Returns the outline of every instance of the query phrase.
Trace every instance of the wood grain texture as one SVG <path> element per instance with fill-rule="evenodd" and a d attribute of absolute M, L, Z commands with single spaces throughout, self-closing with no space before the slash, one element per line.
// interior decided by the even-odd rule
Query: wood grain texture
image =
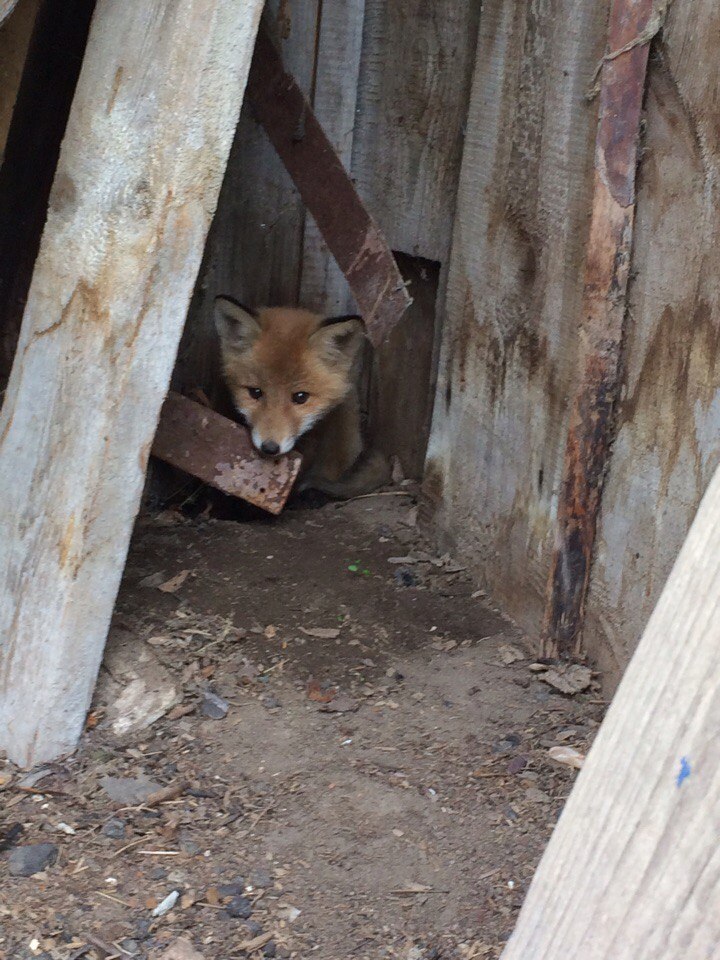
<path fill-rule="evenodd" d="M 720 30 L 720 7 L 709 0 L 690 0 L 672 5 L 657 58 L 651 63 L 646 101 L 646 128 L 640 170 L 622 390 L 612 462 L 605 488 L 586 618 L 585 642 L 608 676 L 617 678 L 627 663 L 662 588 L 720 457 L 720 200 L 720 70 L 713 39 Z"/>
<path fill-rule="evenodd" d="M 238 6 L 230 0 L 99 0 L 58 166 L 48 219 L 23 322 L 17 356 L 0 419 L 0 483 L 6 493 L 0 528 L 4 549 L 0 571 L 0 749 L 25 766 L 71 751 L 84 724 L 140 495 L 149 452 L 238 116 L 261 7 L 260 0 Z"/>
<path fill-rule="evenodd" d="M 720 474 L 716 474 L 544 855 L 502 960 L 716 960 L 720 955 L 720 862 L 716 842 L 720 813 L 720 743 L 716 734 L 720 720 L 720 645 L 718 639 L 720 584 Z"/>
<path fill-rule="evenodd" d="M 549 657 L 581 656 L 585 608 L 603 486 L 610 459 L 614 414 L 619 391 L 621 354 L 634 223 L 636 169 L 649 46 L 647 41 L 604 63 L 601 73 L 599 98 L 600 104 L 595 150 L 595 168 L 591 218 L 585 261 L 583 296 L 579 314 L 578 337 L 580 343 L 579 372 L 572 403 L 558 507 L 557 532 L 550 573 L 543 636 L 543 654 Z M 632 43 L 648 28 L 654 0 L 613 0 L 610 7 L 607 46 L 608 56 Z"/>
<path fill-rule="evenodd" d="M 292 75 L 288 73 L 268 32 L 260 29 L 248 81 L 248 96 L 270 139 L 286 167 L 306 207 L 313 217 L 329 249 L 346 277 L 363 319 L 368 337 L 376 346 L 385 341 L 411 302 L 386 239 L 360 199 L 350 177 L 314 114 L 311 105 Z"/>
<path fill-rule="evenodd" d="M 299 296 L 305 209 L 289 175 L 248 102 L 243 107 L 235 135 L 216 213 L 211 229 L 179 352 L 173 383 L 180 392 L 200 386 L 214 402 L 219 399 L 220 368 L 218 347 L 213 316 L 213 301 L 216 296 L 229 294 L 244 303 L 255 306 L 297 305 Z M 284 62 L 307 95 L 312 93 L 318 25 L 318 0 L 267 0 L 264 21 L 279 43 Z"/>
<path fill-rule="evenodd" d="M 476 46 L 480 2 L 472 0 L 460 3 L 455 0 L 405 0 L 401 3 L 365 0 L 365 21 L 357 103 L 357 115 L 352 158 L 352 170 L 359 192 L 395 250 L 444 263 L 447 258 L 462 150 L 463 133 Z"/>
<path fill-rule="evenodd" d="M 607 4 L 489 0 L 484 4 L 457 204 L 438 383 L 426 469 L 427 514 L 434 511 L 435 526 L 446 546 L 459 550 L 492 595 L 523 627 L 538 633 L 554 538 L 554 522 L 567 427 L 568 401 L 575 380 L 584 255 L 592 193 L 592 168 L 597 108 L 585 100 L 594 65 L 604 50 Z"/>
<path fill-rule="evenodd" d="M 357 110 L 357 97 L 366 0 L 335 0 L 330 3 L 323 3 L 319 29 L 314 86 L 312 93 L 313 110 L 327 137 L 346 169 L 350 171 Z M 329 250 L 312 216 L 308 214 L 305 221 L 302 254 L 300 304 L 328 316 L 357 312 L 357 308 L 346 279 Z"/>

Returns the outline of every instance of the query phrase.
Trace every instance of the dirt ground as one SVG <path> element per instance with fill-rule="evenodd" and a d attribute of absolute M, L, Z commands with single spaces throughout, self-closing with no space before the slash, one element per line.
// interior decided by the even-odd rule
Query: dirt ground
<path fill-rule="evenodd" d="M 436 557 L 416 529 L 411 489 L 339 505 L 290 510 L 280 519 L 241 523 L 187 518 L 169 512 L 141 518 L 135 534 L 95 703 L 81 747 L 72 758 L 28 775 L 0 761 L 0 958 L 150 958 L 224 960 L 247 955 L 337 960 L 498 958 L 511 929 L 540 855 L 577 772 L 549 757 L 549 748 L 563 746 L 586 752 L 604 708 L 593 687 L 571 697 L 556 690 L 515 629 L 476 594 L 467 573 L 450 559 Z M 45 844 L 49 865 L 29 876 L 13 876 L 31 844 Z"/>

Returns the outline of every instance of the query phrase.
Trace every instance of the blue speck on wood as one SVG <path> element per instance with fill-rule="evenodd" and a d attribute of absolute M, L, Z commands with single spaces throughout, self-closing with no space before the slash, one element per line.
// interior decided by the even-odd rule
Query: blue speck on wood
<path fill-rule="evenodd" d="M 676 785 L 679 789 L 685 780 L 689 778 L 691 773 L 691 769 L 689 761 L 687 757 L 682 757 L 680 763 L 680 769 L 676 779 Z"/>

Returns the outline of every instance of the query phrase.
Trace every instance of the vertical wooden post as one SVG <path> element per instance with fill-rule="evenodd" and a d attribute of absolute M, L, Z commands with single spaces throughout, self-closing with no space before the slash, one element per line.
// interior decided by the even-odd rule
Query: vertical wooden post
<path fill-rule="evenodd" d="M 626 52 L 604 62 L 600 92 L 600 109 L 595 152 L 595 172 L 591 222 L 586 256 L 582 312 L 579 329 L 582 375 L 572 406 L 558 509 L 558 527 L 550 574 L 544 632 L 544 653 L 550 656 L 578 653 L 603 481 L 610 449 L 613 409 L 618 393 L 620 354 L 633 229 L 637 151 L 648 54 L 648 42 L 633 44 L 648 24 L 653 5 L 652 0 L 614 0 L 611 6 L 608 34 L 608 53 L 612 54 L 628 45 Z"/>
<path fill-rule="evenodd" d="M 540 864 L 502 960 L 707 960 L 720 956 L 720 858 L 717 847 L 720 801 L 720 654 L 718 608 L 720 604 L 720 469 L 710 484 L 688 536 Z"/>
<path fill-rule="evenodd" d="M 94 684 L 141 491 L 148 456 L 240 108 L 263 0 L 98 0 L 50 200 L 50 210 L 24 316 L 16 358 L 0 420 L 0 484 L 4 499 L 0 522 L 0 749 L 25 766 L 71 751 L 81 731 Z"/>

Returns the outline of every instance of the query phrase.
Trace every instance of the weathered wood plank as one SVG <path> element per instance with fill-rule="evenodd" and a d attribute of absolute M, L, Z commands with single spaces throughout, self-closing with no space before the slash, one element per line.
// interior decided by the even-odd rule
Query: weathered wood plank
<path fill-rule="evenodd" d="M 250 305 L 296 305 L 299 296 L 305 208 L 284 166 L 249 104 L 245 101 L 235 135 L 216 213 L 207 242 L 205 255 L 180 348 L 173 383 L 179 391 L 201 386 L 215 403 L 220 397 L 221 376 L 216 332 L 213 317 L 213 305 L 216 295 L 229 294 Z M 312 92 L 318 24 L 318 0 L 266 0 L 264 19 L 277 38 L 284 62 L 307 96 Z"/>
<path fill-rule="evenodd" d="M 315 114 L 333 148 L 347 170 L 351 170 L 365 7 L 365 0 L 338 0 L 323 4 L 316 55 L 316 66 L 312 105 Z M 355 312 L 357 308 L 345 277 L 332 256 L 312 216 L 306 215 L 302 254 L 300 302 L 306 307 L 329 316 Z"/>
<path fill-rule="evenodd" d="M 611 466 L 605 488 L 586 617 L 585 644 L 607 673 L 617 677 L 627 663 L 662 588 L 720 457 L 720 202 L 720 76 L 714 39 L 720 30 L 720 7 L 711 0 L 685 0 L 672 6 L 663 34 L 660 56 L 651 63 L 646 104 L 646 128 L 638 184 L 638 194 L 623 380 Z"/>
<path fill-rule="evenodd" d="M 595 170 L 591 220 L 585 263 L 583 297 L 579 315 L 580 379 L 575 385 L 558 506 L 556 542 L 551 565 L 543 635 L 544 654 L 551 657 L 580 655 L 584 614 L 602 489 L 610 454 L 613 413 L 619 390 L 620 361 L 633 230 L 638 142 L 649 46 L 647 41 L 604 63 L 600 84 L 600 106 L 595 149 Z M 607 48 L 608 57 L 632 43 L 646 31 L 653 7 L 653 0 L 612 0 L 610 11 Z"/>
<path fill-rule="evenodd" d="M 293 452 L 276 460 L 263 457 L 257 452 L 245 427 L 190 399 L 171 392 L 163 405 L 157 430 L 152 445 L 152 455 L 172 466 L 194 476 L 226 494 L 241 498 L 273 514 L 279 514 L 283 509 L 300 469 L 301 456 Z"/>
<path fill-rule="evenodd" d="M 352 172 L 360 194 L 395 250 L 444 263 L 448 254 L 462 150 L 463 133 L 476 47 L 480 0 L 433 0 L 405 0 L 401 3 L 390 3 L 385 0 L 365 0 L 365 21 L 357 103 L 357 121 L 353 143 Z"/>
<path fill-rule="evenodd" d="M 288 74 L 268 33 L 260 30 L 248 82 L 248 96 L 266 131 L 339 266 L 345 275 L 363 317 L 369 338 L 377 345 L 385 340 L 411 301 L 386 240 L 362 203 L 347 172 L 339 159 L 296 81 Z"/>
<path fill-rule="evenodd" d="M 149 451 L 238 116 L 261 7 L 260 0 L 239 6 L 230 0 L 99 0 L 58 166 L 47 223 L 25 313 L 17 355 L 0 421 L 0 483 L 5 492 L 0 531 L 4 548 L 0 570 L 0 748 L 24 765 L 64 754 L 75 745 L 90 700 L 141 490 Z"/>
<path fill-rule="evenodd" d="M 716 473 L 680 554 L 543 857 L 502 960 L 707 960 L 720 956 L 720 866 L 716 841 L 720 812 L 720 742 L 716 734 L 720 723 L 720 649 L 718 627 L 720 588 L 720 473 Z"/>
<path fill-rule="evenodd" d="M 499 603 L 528 630 L 538 633 L 553 546 L 555 513 L 567 428 L 568 400 L 575 382 L 584 254 L 592 192 L 592 167 L 597 108 L 583 97 L 605 44 L 607 3 L 578 4 L 570 0 L 487 0 L 483 9 L 455 221 L 446 312 L 426 476 L 427 508 L 435 511 L 435 526 L 448 546 L 455 546 Z"/>

